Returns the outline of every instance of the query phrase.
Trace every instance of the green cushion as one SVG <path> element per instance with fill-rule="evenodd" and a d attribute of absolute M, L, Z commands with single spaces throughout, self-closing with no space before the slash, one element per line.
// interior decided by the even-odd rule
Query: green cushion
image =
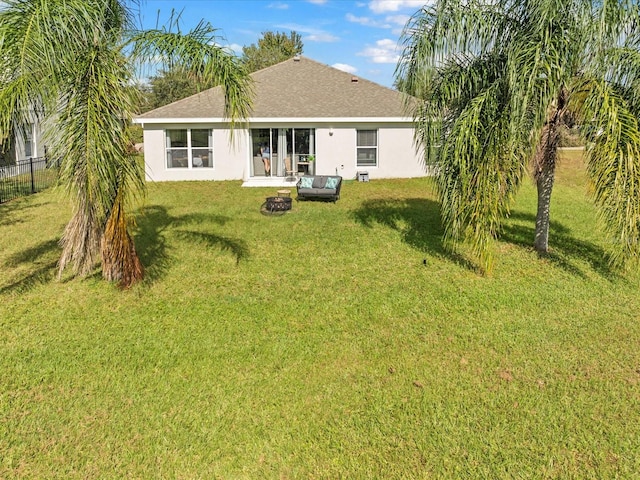
<path fill-rule="evenodd" d="M 300 180 L 300 188 L 312 188 L 314 177 L 310 176 L 308 177 L 301 177 Z"/>
<path fill-rule="evenodd" d="M 336 189 L 340 179 L 336 177 L 328 177 L 326 181 L 325 188 L 332 189 Z"/>

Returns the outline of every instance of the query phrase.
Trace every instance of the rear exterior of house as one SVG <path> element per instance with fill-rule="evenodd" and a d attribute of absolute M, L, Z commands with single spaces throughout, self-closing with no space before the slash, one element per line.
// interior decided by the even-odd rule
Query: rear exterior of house
<path fill-rule="evenodd" d="M 295 182 L 296 178 L 307 173 L 356 178 L 358 173 L 366 171 L 370 178 L 392 178 L 425 176 L 421 153 L 414 148 L 412 120 L 403 114 L 403 94 L 303 57 L 298 57 L 251 74 L 255 82 L 255 97 L 252 115 L 247 124 L 236 129 L 231 138 L 228 123 L 223 117 L 224 97 L 221 88 L 217 87 L 149 112 L 135 119 L 144 127 L 144 150 L 147 179 L 151 181 L 186 180 L 244 180 L 246 185 L 262 185 L 272 181 Z"/>

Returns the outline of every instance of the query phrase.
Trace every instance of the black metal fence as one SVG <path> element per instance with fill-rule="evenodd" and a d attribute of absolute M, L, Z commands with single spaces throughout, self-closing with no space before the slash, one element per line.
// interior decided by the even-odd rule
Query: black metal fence
<path fill-rule="evenodd" d="M 54 185 L 58 177 L 58 162 L 54 162 L 46 157 L 38 157 L 16 162 L 14 165 L 0 166 L 0 204 L 18 197 L 32 194 Z"/>

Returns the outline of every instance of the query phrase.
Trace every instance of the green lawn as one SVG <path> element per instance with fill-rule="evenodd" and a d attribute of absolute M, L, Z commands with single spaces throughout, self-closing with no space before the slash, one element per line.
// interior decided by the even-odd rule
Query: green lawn
<path fill-rule="evenodd" d="M 136 242 L 148 274 L 144 283 L 124 292 L 96 277 L 56 281 L 57 243 L 71 210 L 52 190 L 0 206 L 0 478 L 328 478 L 640 478 L 640 278 L 636 272 L 620 276 L 606 267 L 605 250 L 586 191 L 579 155 L 574 154 L 561 166 L 552 206 L 551 256 L 541 260 L 531 249 L 536 195 L 530 181 L 524 187 L 501 238 L 495 271 L 490 277 L 479 276 L 463 255 L 450 255 L 442 249 L 438 207 L 428 179 L 346 182 L 338 203 L 294 202 L 292 211 L 278 218 L 260 215 L 260 205 L 275 189 L 242 189 L 239 182 L 184 182 L 151 185 L 137 225 Z"/>

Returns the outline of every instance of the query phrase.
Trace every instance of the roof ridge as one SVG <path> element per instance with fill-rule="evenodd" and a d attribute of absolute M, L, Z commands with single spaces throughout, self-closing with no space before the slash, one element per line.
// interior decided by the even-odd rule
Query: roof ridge
<path fill-rule="evenodd" d="M 290 57 L 275 64 L 270 65 L 250 73 L 249 75 L 252 76 L 257 73 L 266 71 L 267 70 L 280 65 L 294 59 L 296 57 L 294 56 L 295 57 Z M 295 55 L 298 57 L 302 58 L 302 56 L 300 55 Z"/>
<path fill-rule="evenodd" d="M 327 68 L 340 72 L 345 75 L 350 75 L 353 79 L 353 77 L 357 77 L 358 81 L 364 81 L 376 86 L 382 88 L 398 93 L 403 93 L 398 90 L 382 85 L 367 78 L 361 76 L 355 73 L 351 73 L 337 68 L 332 66 L 307 57 L 300 57 L 304 59 L 321 66 Z"/>
<path fill-rule="evenodd" d="M 209 88 L 188 96 L 174 101 L 170 103 L 156 108 L 142 114 L 140 115 L 145 115 L 146 113 L 153 112 L 158 112 L 168 108 L 186 100 L 201 96 L 216 89 L 221 89 L 221 84 L 213 87 Z"/>

